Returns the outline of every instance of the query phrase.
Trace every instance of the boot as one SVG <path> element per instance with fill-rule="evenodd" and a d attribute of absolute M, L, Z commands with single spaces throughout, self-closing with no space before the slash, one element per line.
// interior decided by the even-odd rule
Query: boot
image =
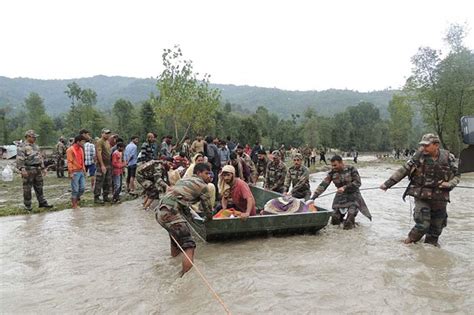
<path fill-rule="evenodd" d="M 430 244 L 436 247 L 440 247 L 439 243 L 438 242 L 438 237 L 435 237 L 431 235 L 426 234 L 425 238 L 424 243 Z"/>
<path fill-rule="evenodd" d="M 104 204 L 104 200 L 103 202 L 99 197 L 94 197 L 94 202 L 95 204 L 99 204 L 103 205 Z"/>
<path fill-rule="evenodd" d="M 336 209 L 335 212 L 332 214 L 331 219 L 331 224 L 334 225 L 338 225 L 340 224 L 342 220 L 341 221 L 342 217 L 341 215 Z"/>
<path fill-rule="evenodd" d="M 39 208 L 53 208 L 53 205 L 49 205 L 46 201 L 43 203 L 39 204 Z"/>
<path fill-rule="evenodd" d="M 345 219 L 343 228 L 344 230 L 348 230 L 354 228 L 355 224 L 355 218 L 354 214 L 349 213 L 347 216 L 346 221 Z"/>
<path fill-rule="evenodd" d="M 72 205 L 72 209 L 77 209 L 78 207 L 78 202 L 77 198 L 71 198 Z"/>

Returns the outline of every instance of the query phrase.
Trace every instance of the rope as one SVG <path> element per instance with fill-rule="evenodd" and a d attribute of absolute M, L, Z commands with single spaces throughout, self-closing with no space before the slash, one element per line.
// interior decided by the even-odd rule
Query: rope
<path fill-rule="evenodd" d="M 380 187 L 371 187 L 369 188 L 364 188 L 358 190 L 360 191 L 373 190 L 380 189 Z M 459 185 L 454 188 L 473 189 L 474 189 L 474 186 L 463 186 Z M 338 192 L 336 191 L 328 193 L 322 195 L 317 198 L 319 198 L 335 194 Z M 393 187 L 389 188 L 390 190 L 395 189 L 405 189 L 408 187 L 404 186 L 406 187 Z"/>
<path fill-rule="evenodd" d="M 169 234 L 170 236 L 178 247 L 195 269 L 198 273 L 211 292 L 215 295 L 214 296 L 217 300 L 223 307 L 226 313 L 226 314 L 231 315 L 230 311 L 224 302 L 212 287 L 206 278 L 201 272 L 199 269 L 193 262 L 185 252 L 183 249 L 174 237 L 173 235 Z"/>

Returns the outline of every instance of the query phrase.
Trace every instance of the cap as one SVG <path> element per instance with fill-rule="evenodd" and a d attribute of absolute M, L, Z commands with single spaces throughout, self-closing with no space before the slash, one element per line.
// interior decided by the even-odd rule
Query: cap
<path fill-rule="evenodd" d="M 272 153 L 273 156 L 276 156 L 281 157 L 281 155 L 280 151 L 276 150 L 275 149 Z"/>
<path fill-rule="evenodd" d="M 222 173 L 226 172 L 227 173 L 231 173 L 235 175 L 235 168 L 231 165 L 225 165 L 222 169 Z"/>
<path fill-rule="evenodd" d="M 34 137 L 38 137 L 39 135 L 34 132 L 34 130 L 29 130 L 25 132 L 25 137 L 30 136 Z"/>
<path fill-rule="evenodd" d="M 105 134 L 111 133 L 111 130 L 106 128 L 104 128 L 103 130 L 102 128 L 102 133 L 107 133 Z"/>
<path fill-rule="evenodd" d="M 424 135 L 419 143 L 421 145 L 428 145 L 432 143 L 440 143 L 440 140 L 438 136 L 434 134 L 430 133 Z"/>
<path fill-rule="evenodd" d="M 294 159 L 304 160 L 303 159 L 303 157 L 301 153 L 297 153 L 294 155 Z"/>

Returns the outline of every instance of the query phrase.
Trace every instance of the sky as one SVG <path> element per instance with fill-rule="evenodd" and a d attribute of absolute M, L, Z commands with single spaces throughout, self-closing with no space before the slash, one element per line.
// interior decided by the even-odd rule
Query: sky
<path fill-rule="evenodd" d="M 220 1 L 198 0 L 193 1 L 123 0 L 83 0 L 79 1 L 57 0 L 0 0 L 0 76 L 45 79 L 70 79 L 98 75 L 155 78 L 163 71 L 161 56 L 163 49 L 180 45 L 185 58 L 193 61 L 195 72 L 210 74 L 213 83 L 274 87 L 289 90 L 323 90 L 332 88 L 368 91 L 402 87 L 412 68 L 410 59 L 422 45 L 447 51 L 442 39 L 450 23 L 468 24 L 470 32 L 464 43 L 474 49 L 474 1 L 369 0 L 337 1 L 272 1 L 256 0 Z"/>

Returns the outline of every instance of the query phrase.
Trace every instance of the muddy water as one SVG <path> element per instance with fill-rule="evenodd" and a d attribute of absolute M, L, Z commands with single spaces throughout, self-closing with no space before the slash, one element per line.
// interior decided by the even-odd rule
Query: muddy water
<path fill-rule="evenodd" d="M 406 246 L 400 243 L 413 224 L 410 214 L 410 204 L 401 202 L 402 190 L 392 190 L 385 193 L 378 190 L 364 191 L 363 194 L 374 218 L 372 223 L 360 215 L 358 228 L 349 232 L 331 225 L 316 235 L 255 239 L 222 244 L 198 244 L 196 263 L 234 314 L 391 313 L 471 313 L 474 306 L 474 246 L 474 194 L 472 190 L 458 189 L 452 192 L 452 203 L 448 206 L 449 222 L 441 238 L 441 249 L 422 244 Z M 5 313 L 117 313 L 198 314 L 221 314 L 223 308 L 216 302 L 195 271 L 179 279 L 180 260 L 168 257 L 169 243 L 167 234 L 154 220 L 151 214 L 139 209 L 139 201 L 132 201 L 115 207 L 87 208 L 77 211 L 67 210 L 55 213 L 0 218 L 0 312 Z M 360 169 L 363 187 L 377 186 L 394 170 L 396 166 L 379 166 Z M 462 185 L 474 186 L 474 176 L 464 176 Z M 330 206 L 332 195 L 319 200 L 321 206 Z M 314 188 L 324 174 L 319 172 L 312 177 Z"/>

